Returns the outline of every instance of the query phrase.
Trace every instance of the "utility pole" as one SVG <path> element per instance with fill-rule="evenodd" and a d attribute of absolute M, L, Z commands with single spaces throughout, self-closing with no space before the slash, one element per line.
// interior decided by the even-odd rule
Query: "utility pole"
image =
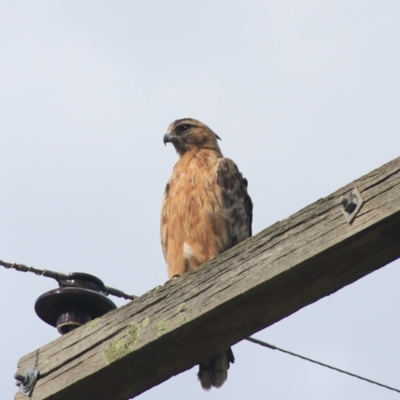
<path fill-rule="evenodd" d="M 119 400 L 132 398 L 175 375 L 188 369 L 208 357 L 279 321 L 306 306 L 350 284 L 400 257 L 400 158 L 398 158 L 310 205 L 287 219 L 280 221 L 208 262 L 196 271 L 154 289 L 126 305 L 67 334 L 20 359 L 17 372 L 23 373 L 26 367 L 34 367 L 40 372 L 33 392 L 31 400 L 93 399 L 100 400 Z M 14 399 L 21 400 L 28 399 L 19 392 Z"/>

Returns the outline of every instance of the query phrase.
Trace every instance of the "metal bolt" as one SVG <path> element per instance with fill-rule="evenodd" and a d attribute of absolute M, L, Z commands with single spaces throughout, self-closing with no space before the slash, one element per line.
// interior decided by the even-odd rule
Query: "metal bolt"
<path fill-rule="evenodd" d="M 21 385 L 19 384 L 25 385 L 27 384 L 29 379 L 26 375 L 22 374 L 15 373 L 14 378 L 18 381 L 17 385 Z"/>
<path fill-rule="evenodd" d="M 351 193 L 348 195 L 343 196 L 340 202 L 342 205 L 346 213 L 350 214 L 354 211 L 357 206 L 357 196 L 355 196 L 355 195 Z"/>
<path fill-rule="evenodd" d="M 30 367 L 26 367 L 25 372 L 24 374 L 15 373 L 14 378 L 18 381 L 17 386 L 19 386 L 19 392 L 22 393 L 27 396 L 30 397 L 33 391 L 39 372 L 36 368 Z"/>
<path fill-rule="evenodd" d="M 342 205 L 341 210 L 347 222 L 348 222 L 350 225 L 358 213 L 364 202 L 364 201 L 358 189 L 355 187 L 351 192 L 347 194 L 342 196 L 339 200 L 339 204 Z"/>

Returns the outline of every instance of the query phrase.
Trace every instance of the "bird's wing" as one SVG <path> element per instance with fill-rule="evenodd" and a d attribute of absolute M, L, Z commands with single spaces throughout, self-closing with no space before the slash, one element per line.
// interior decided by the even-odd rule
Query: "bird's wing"
<path fill-rule="evenodd" d="M 248 182 L 242 175 L 233 161 L 227 158 L 222 158 L 217 162 L 216 177 L 217 185 L 221 188 L 222 200 L 222 208 L 227 218 L 230 243 L 227 248 L 233 247 L 235 245 L 246 239 L 252 235 L 252 211 L 253 207 L 251 199 L 247 191 Z"/>

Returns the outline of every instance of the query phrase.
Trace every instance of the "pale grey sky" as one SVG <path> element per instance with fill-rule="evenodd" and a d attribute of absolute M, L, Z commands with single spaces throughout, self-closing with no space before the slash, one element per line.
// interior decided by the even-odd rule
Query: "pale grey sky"
<path fill-rule="evenodd" d="M 162 138 L 169 123 L 178 118 L 194 117 L 208 124 L 222 139 L 222 152 L 235 161 L 247 179 L 254 204 L 254 233 L 263 229 L 400 155 L 400 5 L 399 1 L 84 1 L 63 1 L 0 1 L 0 147 L 1 161 L 0 188 L 0 259 L 65 272 L 81 271 L 94 274 L 111 286 L 139 295 L 166 281 L 167 275 L 159 239 L 159 217 L 164 186 L 178 157 L 171 146 L 163 147 Z M 400 387 L 399 262 L 395 262 L 337 293 L 310 306 L 254 336 L 268 342 L 394 386 Z M 205 394 L 196 379 L 197 367 L 176 377 L 139 396 L 143 399 L 346 399 L 398 399 L 397 394 L 246 342 L 234 346 L 236 361 L 223 388 Z M 2 355 L 0 365 L 2 399 L 10 399 L 16 391 L 13 378 L 18 358 L 59 337 L 56 330 L 42 323 L 33 312 L 35 299 L 55 286 L 52 280 L 0 269 L 2 287 L 1 330 Z"/>

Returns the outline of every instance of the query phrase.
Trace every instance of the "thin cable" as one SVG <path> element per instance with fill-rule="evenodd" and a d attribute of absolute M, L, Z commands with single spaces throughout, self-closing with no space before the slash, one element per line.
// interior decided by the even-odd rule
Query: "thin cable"
<path fill-rule="evenodd" d="M 49 270 L 43 270 L 32 267 L 29 267 L 23 264 L 10 263 L 0 260 L 0 265 L 8 269 L 14 269 L 21 272 L 31 272 L 41 276 L 48 277 L 54 279 L 60 283 L 63 281 L 67 281 L 71 279 L 68 274 L 58 272 Z M 104 286 L 103 292 L 107 295 L 114 295 L 114 296 L 126 299 L 133 300 L 137 298 L 137 296 L 127 294 L 117 289 L 108 286 Z M 74 286 L 73 282 L 69 282 L 67 286 Z"/>
<path fill-rule="evenodd" d="M 309 358 L 277 347 L 273 345 L 267 343 L 251 337 L 245 339 L 249 341 L 271 349 L 276 350 L 302 359 L 319 365 L 339 372 L 368 382 L 393 391 L 400 393 L 400 390 L 380 383 L 366 378 L 335 367 L 329 365 Z"/>

